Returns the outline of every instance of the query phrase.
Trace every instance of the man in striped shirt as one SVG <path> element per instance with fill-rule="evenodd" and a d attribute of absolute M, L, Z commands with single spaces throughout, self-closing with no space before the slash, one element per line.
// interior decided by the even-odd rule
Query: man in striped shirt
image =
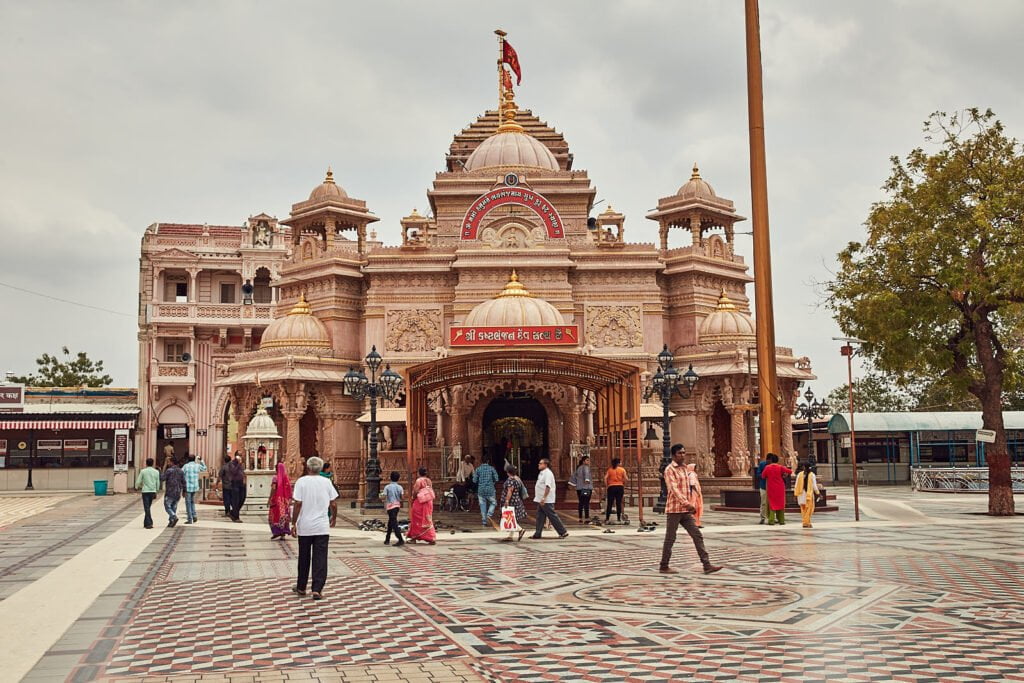
<path fill-rule="evenodd" d="M 704 568 L 704 573 L 708 574 L 720 571 L 722 567 L 711 564 L 702 536 L 694 516 L 695 506 L 691 500 L 693 493 L 685 464 L 685 449 L 680 443 L 671 448 L 672 462 L 663 472 L 667 490 L 666 513 L 666 530 L 659 572 L 667 574 L 679 573 L 669 566 L 678 527 L 682 525 L 691 538 Z"/>

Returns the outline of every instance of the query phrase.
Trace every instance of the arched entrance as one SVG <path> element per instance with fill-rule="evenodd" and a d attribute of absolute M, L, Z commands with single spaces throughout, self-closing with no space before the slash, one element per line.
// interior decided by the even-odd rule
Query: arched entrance
<path fill-rule="evenodd" d="M 506 461 L 519 466 L 522 478 L 530 480 L 536 479 L 539 460 L 548 456 L 549 449 L 547 412 L 542 404 L 527 392 L 509 392 L 492 400 L 484 411 L 483 422 L 483 454 L 501 472 Z"/>
<path fill-rule="evenodd" d="M 712 449 L 715 457 L 714 477 L 728 477 L 732 475 L 729 465 L 729 456 L 732 450 L 731 417 L 721 400 L 715 402 L 711 418 L 714 444 Z"/>

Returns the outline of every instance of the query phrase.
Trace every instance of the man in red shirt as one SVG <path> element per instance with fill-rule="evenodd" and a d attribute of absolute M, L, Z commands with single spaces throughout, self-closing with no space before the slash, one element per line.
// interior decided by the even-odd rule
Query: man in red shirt
<path fill-rule="evenodd" d="M 686 468 L 684 447 L 680 444 L 672 445 L 671 453 L 673 462 L 665 469 L 664 474 L 667 489 L 666 514 L 666 530 L 659 572 L 667 574 L 679 573 L 670 568 L 669 564 L 678 527 L 681 524 L 690 536 L 703 566 L 705 575 L 720 571 L 723 567 L 711 564 L 705 548 L 703 538 L 694 516 L 695 506 L 691 499 L 692 492 Z"/>

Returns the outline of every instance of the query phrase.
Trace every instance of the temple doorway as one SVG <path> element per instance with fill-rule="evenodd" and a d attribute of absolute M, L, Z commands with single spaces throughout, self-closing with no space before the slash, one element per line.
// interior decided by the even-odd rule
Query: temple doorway
<path fill-rule="evenodd" d="M 303 462 L 310 457 L 316 455 L 320 455 L 318 448 L 317 437 L 317 432 L 318 422 L 316 412 L 312 405 L 309 405 L 299 422 L 300 444 L 300 452 L 302 456 Z"/>
<path fill-rule="evenodd" d="M 548 416 L 543 405 L 526 392 L 510 392 L 492 400 L 485 410 L 483 418 L 483 455 L 501 474 L 507 461 L 519 467 L 521 478 L 535 481 L 538 473 L 538 462 L 549 455 Z"/>

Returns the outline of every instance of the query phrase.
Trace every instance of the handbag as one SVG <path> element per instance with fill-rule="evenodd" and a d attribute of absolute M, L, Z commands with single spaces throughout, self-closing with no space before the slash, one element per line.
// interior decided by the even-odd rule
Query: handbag
<path fill-rule="evenodd" d="M 503 532 L 511 532 L 521 530 L 516 515 L 515 508 L 510 506 L 501 507 L 500 525 L 499 529 Z"/>

